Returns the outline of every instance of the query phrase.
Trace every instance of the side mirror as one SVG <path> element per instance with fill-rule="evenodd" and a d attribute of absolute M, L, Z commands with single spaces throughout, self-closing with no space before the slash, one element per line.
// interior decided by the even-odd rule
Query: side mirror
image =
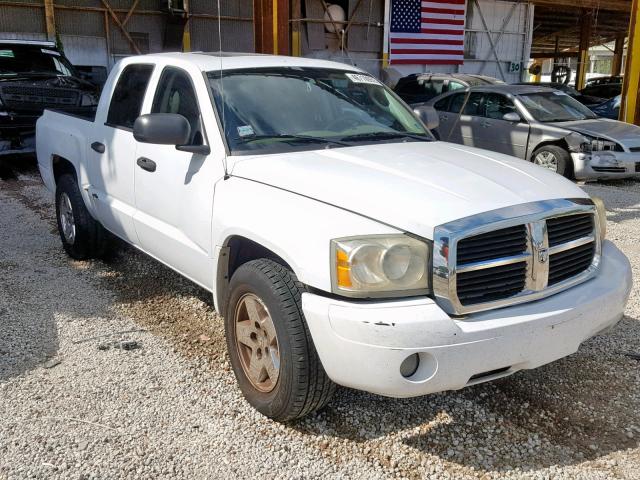
<path fill-rule="evenodd" d="M 414 108 L 414 112 L 420 119 L 428 130 L 433 130 L 439 127 L 439 117 L 437 112 L 434 107 L 430 106 L 422 105 Z"/>
<path fill-rule="evenodd" d="M 178 146 L 185 145 L 190 142 L 191 129 L 190 124 L 184 116 L 177 114 L 165 113 L 144 114 L 137 118 L 134 124 L 133 131 L 134 138 L 139 142 L 155 144 L 174 145 Z"/>
<path fill-rule="evenodd" d="M 522 119 L 520 115 L 518 113 L 514 112 L 511 112 L 504 114 L 502 118 L 506 121 L 516 123 L 520 122 Z"/>

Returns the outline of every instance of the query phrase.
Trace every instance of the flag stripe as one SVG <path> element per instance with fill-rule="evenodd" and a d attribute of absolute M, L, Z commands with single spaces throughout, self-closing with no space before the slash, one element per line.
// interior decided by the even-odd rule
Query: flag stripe
<path fill-rule="evenodd" d="M 462 46 L 464 45 L 464 41 L 458 39 L 457 35 L 454 39 L 444 39 L 445 36 L 440 36 L 430 35 L 436 38 L 431 38 L 428 43 L 434 45 L 457 45 Z M 410 48 L 409 45 L 414 45 L 423 46 L 425 43 L 423 39 L 405 38 L 406 39 L 397 38 L 393 43 L 395 46 L 400 47 Z"/>
<path fill-rule="evenodd" d="M 426 7 L 422 7 L 422 13 L 430 14 L 459 15 L 464 15 L 464 9 L 458 9 L 440 8 Z"/>

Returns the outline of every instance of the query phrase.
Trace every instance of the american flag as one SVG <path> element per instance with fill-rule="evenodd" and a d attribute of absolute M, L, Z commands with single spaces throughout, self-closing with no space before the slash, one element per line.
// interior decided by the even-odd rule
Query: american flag
<path fill-rule="evenodd" d="M 392 0 L 391 6 L 390 43 L 390 64 L 462 64 L 464 59 L 465 0 Z"/>

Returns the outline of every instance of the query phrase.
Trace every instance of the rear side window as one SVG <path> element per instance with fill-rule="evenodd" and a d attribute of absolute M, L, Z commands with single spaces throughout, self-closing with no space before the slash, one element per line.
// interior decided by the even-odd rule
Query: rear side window
<path fill-rule="evenodd" d="M 153 70 L 153 65 L 143 64 L 128 65 L 121 74 L 114 90 L 108 112 L 107 120 L 107 124 L 118 127 L 122 127 L 131 129 L 136 119 L 140 114 L 147 87 Z"/>

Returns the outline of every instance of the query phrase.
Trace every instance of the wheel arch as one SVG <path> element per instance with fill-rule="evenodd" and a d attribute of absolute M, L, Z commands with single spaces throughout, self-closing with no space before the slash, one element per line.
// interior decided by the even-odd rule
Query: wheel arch
<path fill-rule="evenodd" d="M 57 185 L 60 177 L 65 174 L 71 174 L 75 179 L 77 183 L 78 180 L 78 174 L 75 166 L 71 161 L 64 157 L 59 155 L 53 154 L 51 160 L 51 167 L 55 184 Z"/>
<path fill-rule="evenodd" d="M 294 270 L 289 262 L 271 248 L 265 246 L 263 242 L 258 241 L 239 234 L 233 234 L 226 238 L 219 252 L 217 264 L 215 296 L 215 302 L 218 311 L 222 316 L 226 315 L 226 305 L 225 300 L 228 293 L 228 288 L 229 282 L 234 272 L 242 265 L 252 260 L 263 258 L 268 258 L 284 266 L 293 272 Z"/>
<path fill-rule="evenodd" d="M 546 140 L 541 142 L 534 147 L 531 151 L 529 160 L 533 162 L 535 153 L 541 148 L 547 146 L 555 146 L 565 149 L 569 154 L 569 147 L 565 139 L 555 139 L 553 140 Z"/>

